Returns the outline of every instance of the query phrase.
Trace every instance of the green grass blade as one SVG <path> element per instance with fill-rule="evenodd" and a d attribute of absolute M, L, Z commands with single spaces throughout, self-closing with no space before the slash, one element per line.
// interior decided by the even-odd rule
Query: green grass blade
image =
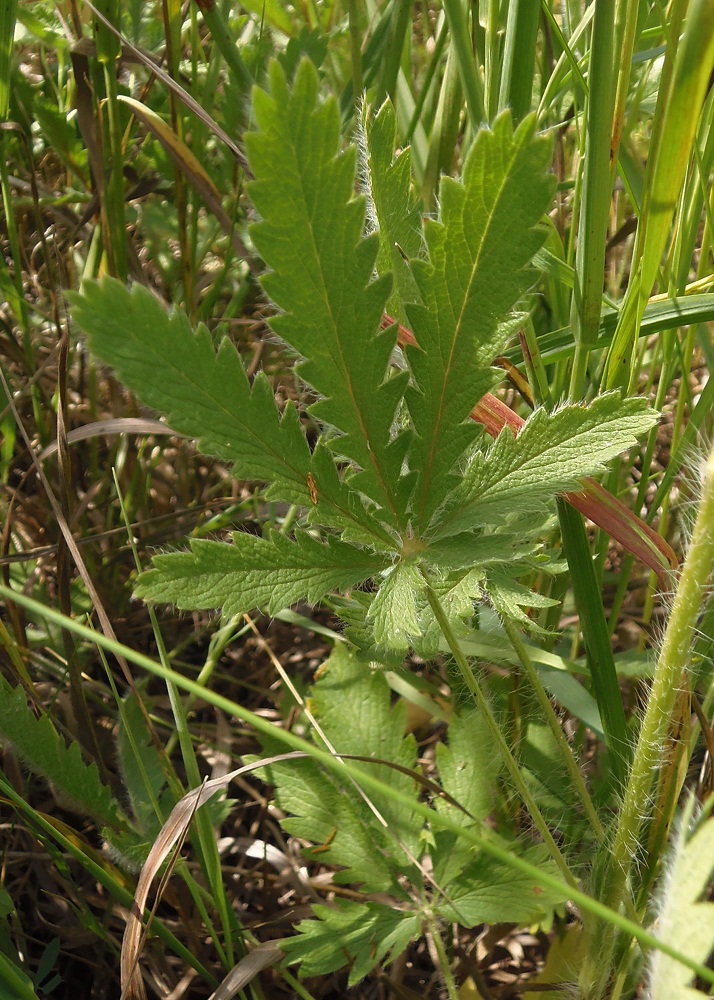
<path fill-rule="evenodd" d="M 585 387 L 585 376 L 589 354 L 595 343 L 601 315 L 607 227 L 609 222 L 611 189 L 610 146 L 615 89 L 613 58 L 615 0 L 602 0 L 596 4 L 589 64 L 587 114 L 582 204 L 578 227 L 576 268 L 580 297 L 574 296 L 572 320 L 576 349 L 570 384 L 570 398 L 575 401 L 581 398 Z"/>
<path fill-rule="evenodd" d="M 674 64 L 672 83 L 668 90 L 662 116 L 661 137 L 653 149 L 648 167 L 647 182 L 634 255 L 638 269 L 631 278 L 617 330 L 607 359 L 603 382 L 605 389 L 627 385 L 633 377 L 632 356 L 642 314 L 655 281 L 671 225 L 674 209 L 680 193 L 690 159 L 700 113 L 714 66 L 714 6 L 710 0 L 693 0 L 688 9 L 684 34 L 678 46 Z"/>
<path fill-rule="evenodd" d="M 541 5 L 539 0 L 521 0 L 508 5 L 508 11 L 499 100 L 499 111 L 511 107 L 514 120 L 517 124 L 531 110 L 531 106 L 538 23 Z"/>
<path fill-rule="evenodd" d="M 578 611 L 595 695 L 603 725 L 606 743 L 611 753 L 613 772 L 619 782 L 624 782 L 629 754 L 629 744 L 624 711 L 602 603 L 601 591 L 597 581 L 582 516 L 563 500 L 557 499 L 558 510 L 566 557 L 569 565 L 573 590 Z"/>
<path fill-rule="evenodd" d="M 444 0 L 444 9 L 456 55 L 456 59 L 464 90 L 469 118 L 474 134 L 486 119 L 485 111 L 483 88 L 472 45 L 469 29 L 467 12 L 461 0 Z"/>

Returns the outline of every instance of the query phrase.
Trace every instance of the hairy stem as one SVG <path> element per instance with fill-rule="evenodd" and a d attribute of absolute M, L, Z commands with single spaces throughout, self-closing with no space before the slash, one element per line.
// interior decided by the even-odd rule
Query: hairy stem
<path fill-rule="evenodd" d="M 505 631 L 519 659 L 528 680 L 536 696 L 540 707 L 552 733 L 568 773 L 578 794 L 586 814 L 599 842 L 604 839 L 605 832 L 588 791 L 582 774 L 569 745 L 548 695 L 544 688 L 536 669 L 513 623 L 504 617 L 502 623 Z"/>
<path fill-rule="evenodd" d="M 649 798 L 654 784 L 676 702 L 685 680 L 691 644 L 714 560 L 714 447 L 704 469 L 701 500 L 689 549 L 675 596 L 670 617 L 656 666 L 654 678 L 612 844 L 602 885 L 601 901 L 616 911 L 624 902 Z M 589 997 L 599 998 L 604 992 L 609 974 L 615 934 L 611 927 L 600 931 L 602 941 L 589 951 L 595 989 L 590 987 Z"/>
<path fill-rule="evenodd" d="M 498 750 L 513 783 L 524 803 L 533 822 L 565 880 L 572 888 L 577 888 L 577 882 L 553 837 L 533 796 L 526 784 L 516 761 L 466 658 L 460 646 L 446 614 L 432 585 L 428 574 L 424 567 L 419 567 L 426 584 L 426 595 L 435 617 L 464 680 L 487 724 L 493 741 Z"/>

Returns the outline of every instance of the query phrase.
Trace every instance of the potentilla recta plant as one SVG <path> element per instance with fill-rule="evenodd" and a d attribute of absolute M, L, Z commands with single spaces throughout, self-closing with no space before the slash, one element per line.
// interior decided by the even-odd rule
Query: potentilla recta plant
<path fill-rule="evenodd" d="M 187 609 L 220 609 L 227 617 L 259 609 L 273 615 L 299 602 L 328 602 L 342 614 L 348 647 L 375 663 L 399 664 L 411 650 L 426 658 L 448 649 L 478 718 L 454 728 L 452 749 L 438 760 L 451 797 L 469 796 L 451 756 L 487 737 L 495 763 L 491 779 L 502 772 L 520 797 L 542 843 L 532 861 L 574 889 L 579 884 L 551 831 L 495 708 L 463 652 L 460 638 L 473 633 L 475 611 L 485 604 L 497 614 L 511 639 L 576 790 L 579 806 L 601 840 L 602 828 L 548 699 L 519 639 L 519 630 L 540 628 L 530 611 L 554 604 L 530 585 L 564 567 L 547 545 L 555 495 L 579 490 L 582 477 L 595 475 L 655 424 L 658 416 L 644 400 L 615 393 L 532 413 L 516 436 L 507 426 L 493 442 L 469 414 L 503 376 L 491 363 L 502 353 L 517 327 L 512 315 L 539 277 L 531 262 L 546 237 L 542 222 L 554 195 L 550 144 L 528 116 L 514 129 L 508 112 L 476 135 L 459 180 L 442 178 L 437 218 L 424 218 L 410 191 L 409 151 L 394 152 L 394 115 L 388 104 L 366 121 L 360 149 L 341 145 L 339 108 L 333 99 L 320 100 L 317 71 L 304 60 L 290 85 L 278 63 L 271 65 L 269 91 L 255 90 L 254 127 L 245 140 L 253 180 L 247 190 L 257 218 L 249 233 L 266 269 L 261 284 L 275 307 L 271 329 L 294 352 L 296 371 L 313 399 L 303 417 L 291 400 L 280 410 L 267 376 L 259 373 L 251 384 L 234 345 L 225 339 L 216 348 L 208 328 L 193 330 L 183 311 L 167 311 L 147 289 L 105 278 L 72 297 L 74 322 L 86 333 L 91 347 L 145 403 L 164 413 L 173 429 L 197 440 L 200 450 L 233 464 L 238 479 L 264 485 L 265 499 L 291 505 L 290 529 L 234 533 L 231 541 L 191 539 L 189 550 L 159 554 L 137 582 L 137 596 Z M 377 901 L 368 913 L 323 907 L 316 915 L 333 935 L 352 933 L 358 978 L 382 958 L 395 955 L 435 917 L 470 925 L 485 920 L 539 920 L 566 896 L 553 895 L 523 908 L 478 905 L 478 889 L 504 878 L 472 857 L 399 814 L 397 859 L 374 870 L 370 891 L 395 893 L 410 922 L 394 921 Z M 328 814 L 300 816 L 286 765 L 275 780 L 296 830 L 317 845 L 324 838 L 342 866 L 352 850 L 359 884 L 370 866 L 346 831 L 357 827 L 346 812 L 343 831 L 331 832 Z M 344 650 L 333 668 L 389 724 L 384 690 L 358 678 L 369 667 Z M 292 950 L 312 973 L 346 964 L 345 948 L 330 948 L 311 923 L 301 938 L 327 949 L 321 960 L 303 943 Z M 436 890 L 417 859 L 430 852 L 443 893 L 441 910 L 425 903 Z M 368 725 L 357 744 L 336 750 L 381 757 L 381 746 L 367 746 Z M 416 765 L 414 747 L 398 739 L 393 750 L 402 767 Z M 470 802 L 469 822 L 483 825 L 491 806 Z M 316 771 L 304 785 L 308 802 L 320 796 Z M 334 711 L 336 692 L 325 682 L 317 695 Z M 412 332 L 415 343 L 399 347 L 399 323 Z M 421 886 L 416 896 L 403 890 L 406 877 Z M 380 859 L 391 849 L 374 833 Z M 384 313 L 398 321 L 383 330 Z"/>

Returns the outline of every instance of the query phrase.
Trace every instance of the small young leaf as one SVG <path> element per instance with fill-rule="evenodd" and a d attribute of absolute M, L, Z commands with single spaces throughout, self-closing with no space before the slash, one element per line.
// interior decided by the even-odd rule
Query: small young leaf
<path fill-rule="evenodd" d="M 406 323 L 405 304 L 420 301 L 420 294 L 408 260 L 419 257 L 422 249 L 421 207 L 412 196 L 410 188 L 411 176 L 411 160 L 409 148 L 404 149 L 395 158 L 396 117 L 392 105 L 387 101 L 375 116 L 366 121 L 366 175 L 368 204 L 374 216 L 368 210 L 368 223 L 378 231 L 380 243 L 376 266 L 378 274 L 393 274 L 394 287 L 387 304 L 387 313 Z"/>
<path fill-rule="evenodd" d="M 222 608 L 227 617 L 263 608 L 271 615 L 305 598 L 313 605 L 332 590 L 344 590 L 369 578 L 386 566 L 384 557 L 364 549 L 359 549 L 336 540 L 323 545 L 304 532 L 298 533 L 294 542 L 275 531 L 266 539 L 243 532 L 235 532 L 232 544 L 192 538 L 190 552 L 158 555 L 154 559 L 154 568 L 140 575 L 135 595 L 155 601 L 172 603 L 181 609 L 192 610 Z"/>
<path fill-rule="evenodd" d="M 306 59 L 297 70 L 292 92 L 278 63 L 271 64 L 270 93 L 255 90 L 254 111 L 259 130 L 245 136 L 249 159 L 255 178 L 248 191 L 262 220 L 251 228 L 252 238 L 271 271 L 262 281 L 266 291 L 284 314 L 273 319 L 270 325 L 305 359 L 299 366 L 300 375 L 323 397 L 311 409 L 318 418 L 342 432 L 331 444 L 363 470 L 358 487 L 379 504 L 394 523 L 402 523 L 405 500 L 398 497 L 403 453 L 391 445 L 391 430 L 397 405 L 405 389 L 406 372 L 388 378 L 390 357 L 396 340 L 395 332 L 380 333 L 381 319 L 389 291 L 389 280 L 372 280 L 378 244 L 376 238 L 362 239 L 364 200 L 353 196 L 355 172 L 354 147 L 340 156 L 340 113 L 334 99 L 319 102 L 317 71 Z"/>
<path fill-rule="evenodd" d="M 420 348 L 408 351 L 416 386 L 406 394 L 417 435 L 409 462 L 420 474 L 414 504 L 416 523 L 425 528 L 435 510 L 457 481 L 451 474 L 457 461 L 478 435 L 475 425 L 466 422 L 472 407 L 493 385 L 497 377 L 489 366 L 505 345 L 497 324 L 533 282 L 536 274 L 527 266 L 546 236 L 537 226 L 552 197 L 554 182 L 546 174 L 550 153 L 549 141 L 534 137 L 535 118 L 526 118 L 513 133 L 509 113 L 499 116 L 491 131 L 483 130 L 478 134 L 466 160 L 462 184 L 446 177 L 441 181 L 439 222 L 427 222 L 425 232 L 430 261 L 415 260 L 411 265 L 425 306 L 412 306 L 407 310 Z"/>
<path fill-rule="evenodd" d="M 400 910 L 372 901 L 366 904 L 338 899 L 332 907 L 317 905 L 312 909 L 317 919 L 301 921 L 296 928 L 298 935 L 280 943 L 290 963 L 301 962 L 300 977 L 324 976 L 343 967 L 346 963 L 350 964 L 348 987 L 357 984 L 378 964 L 387 964 L 402 953 L 421 932 L 421 921 L 418 915 Z"/>
<path fill-rule="evenodd" d="M 505 573 L 490 572 L 483 587 L 490 601 L 497 612 L 505 617 L 519 622 L 531 631 L 543 634 L 548 634 L 535 621 L 527 616 L 521 609 L 522 607 L 545 608 L 557 605 L 558 601 L 544 596 L 520 584 Z"/>
<path fill-rule="evenodd" d="M 176 307 L 169 314 L 150 291 L 137 284 L 130 290 L 116 280 L 105 276 L 100 282 L 84 282 L 81 294 L 69 293 L 74 323 L 87 334 L 91 350 L 102 360 L 113 367 L 124 383 L 150 406 L 166 414 L 173 429 L 195 439 L 205 453 L 236 463 L 236 476 L 270 483 L 269 497 L 305 504 L 310 502 L 307 480 L 311 455 L 293 404 L 288 404 L 281 419 L 269 382 L 260 374 L 251 388 L 235 347 L 225 338 L 216 353 L 209 331 L 202 325 L 194 335 L 187 316 Z"/>
<path fill-rule="evenodd" d="M 530 513 L 558 493 L 578 489 L 580 478 L 604 470 L 606 462 L 636 443 L 637 436 L 647 432 L 657 421 L 659 415 L 641 398 L 624 399 L 616 392 L 597 397 L 591 405 L 569 404 L 550 414 L 540 408 L 531 415 L 515 439 L 509 428 L 504 428 L 487 452 L 475 453 L 464 474 L 463 480 L 435 517 L 433 527 L 438 536 L 456 533 L 478 525 L 497 523 L 517 512 Z"/>

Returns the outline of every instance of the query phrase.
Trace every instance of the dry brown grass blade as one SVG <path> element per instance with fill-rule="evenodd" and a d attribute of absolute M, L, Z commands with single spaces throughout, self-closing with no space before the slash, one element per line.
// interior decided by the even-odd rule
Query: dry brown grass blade
<path fill-rule="evenodd" d="M 152 882 L 174 846 L 185 837 L 194 813 L 217 792 L 227 787 L 234 778 L 262 767 L 287 760 L 305 758 L 306 754 L 301 751 L 293 751 L 257 761 L 234 770 L 223 776 L 206 781 L 199 787 L 187 793 L 174 807 L 156 839 L 141 870 L 135 893 L 133 906 L 128 919 L 123 938 L 120 963 L 122 991 L 122 1000 L 145 1000 L 146 995 L 138 964 L 143 938 L 142 917 Z"/>
<path fill-rule="evenodd" d="M 284 956 L 279 939 L 263 942 L 249 952 L 228 974 L 214 993 L 210 995 L 209 1000 L 232 1000 L 236 993 L 250 983 L 260 971 L 282 961 Z"/>
<path fill-rule="evenodd" d="M 69 445 L 97 437 L 124 434 L 149 435 L 166 435 L 176 437 L 184 437 L 156 419 L 127 417 L 125 418 L 114 418 L 88 423 L 73 429 L 67 433 L 66 440 Z M 58 442 L 54 441 L 45 448 L 37 457 L 40 462 L 50 457 L 58 451 Z"/>

